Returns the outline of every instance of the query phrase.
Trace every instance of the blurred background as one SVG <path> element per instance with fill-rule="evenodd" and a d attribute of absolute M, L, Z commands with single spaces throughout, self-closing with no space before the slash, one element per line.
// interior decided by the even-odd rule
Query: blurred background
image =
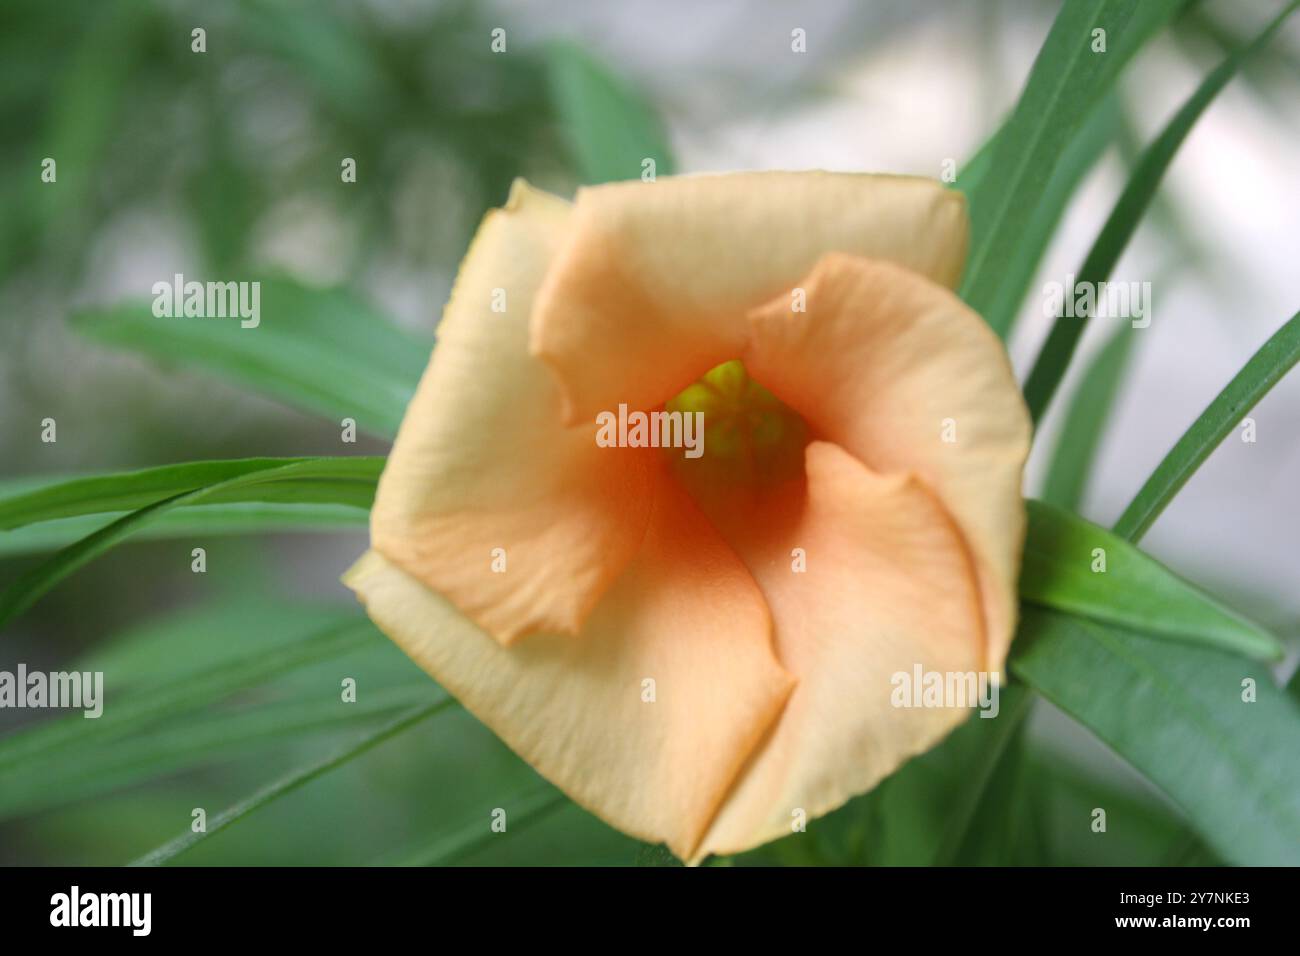
<path fill-rule="evenodd" d="M 803 168 L 900 172 L 939 177 L 944 161 L 970 158 L 1011 108 L 1058 5 L 1047 0 L 744 2 L 625 4 L 366 0 L 362 2 L 5 0 L 0 21 L 0 492 L 40 477 L 259 455 L 383 453 L 387 443 L 371 436 L 343 446 L 335 422 L 292 410 L 186 366 L 115 351 L 80 334 L 68 317 L 145 295 L 158 279 L 279 275 L 312 289 L 341 290 L 405 330 L 421 365 L 461 255 L 483 211 L 502 202 L 515 175 L 567 196 L 585 177 L 564 95 L 565 62 L 600 63 L 656 112 L 669 150 L 658 173 Z M 1182 431 L 1300 300 L 1300 97 L 1300 23 L 1293 22 L 1217 100 L 1180 151 L 1154 208 L 1112 278 L 1154 283 L 1153 325 L 1139 333 L 1082 501 L 1085 516 L 1110 523 Z M 203 843 L 186 862 L 657 862 L 657 856 L 570 806 L 548 803 L 544 785 L 470 716 L 450 711 Z M 194 673 L 220 657 L 291 641 L 353 606 L 337 577 L 367 543 L 363 524 L 337 530 L 207 539 L 208 573 L 190 573 L 190 539 L 130 542 L 76 574 L 11 626 L 0 643 L 0 667 L 126 666 L 144 687 L 157 660 Z M 187 828 L 192 806 L 216 811 L 387 713 L 309 721 L 294 704 L 349 673 L 402 699 L 422 678 L 398 651 L 370 646 L 293 672 L 173 728 L 173 739 L 144 750 L 55 762 L 37 783 L 0 784 L 0 863 L 123 863 Z M 1226 441 L 1152 530 L 1143 547 L 1292 640 L 1300 633 L 1300 507 L 1300 378 L 1290 377 L 1256 408 L 1257 442 Z M 1040 701 L 1032 726 L 1033 760 L 1044 789 L 1035 847 L 998 850 L 1022 862 L 1157 863 L 1179 836 L 1168 806 L 1101 745 Z M 1268 0 L 1205 0 L 1143 51 L 1124 74 L 1114 136 L 1045 253 L 1035 288 L 1076 271 L 1123 184 L 1132 159 L 1217 61 L 1278 10 Z M 1104 846 L 1055 823 L 1091 802 L 1095 785 L 1119 792 L 1150 825 Z M 881 822 L 863 808 L 840 816 L 853 839 L 770 853 L 789 862 L 883 862 Z M 528 809 L 528 826 L 507 843 L 448 838 L 510 800 Z M 1031 291 L 1011 347 L 1023 376 L 1050 324 Z M 43 558 L 0 532 L 0 584 Z M 1028 492 L 1040 487 L 1065 403 L 1059 400 L 1036 446 Z M 57 158 L 57 189 L 40 181 L 42 158 Z M 1084 359 L 1108 337 L 1104 320 L 1085 339 Z M 340 183 L 341 158 L 356 159 L 357 182 Z M 41 442 L 42 419 L 57 420 L 57 443 Z M 791 51 L 792 29 L 806 30 L 807 53 Z M 206 53 L 191 52 L 193 28 L 206 30 Z M 491 51 L 493 29 L 506 30 L 506 53 Z M 5 711 L 0 732 L 32 717 Z M 299 733 L 276 732 L 289 713 Z"/>

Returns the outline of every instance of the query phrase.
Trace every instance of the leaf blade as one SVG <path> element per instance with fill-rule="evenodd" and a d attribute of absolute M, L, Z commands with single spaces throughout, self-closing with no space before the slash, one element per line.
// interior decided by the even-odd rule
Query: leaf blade
<path fill-rule="evenodd" d="M 1110 275 L 1136 229 L 1180 147 L 1205 110 L 1251 56 L 1266 44 L 1300 4 L 1300 0 L 1292 0 L 1251 42 L 1228 57 L 1205 78 L 1143 154 L 1078 272 L 1077 282 L 1097 285 Z M 1086 317 L 1068 317 L 1063 314 L 1057 318 L 1025 384 L 1024 393 L 1033 421 L 1039 421 L 1050 403 L 1078 346 L 1087 323 Z"/>
<path fill-rule="evenodd" d="M 213 668 L 196 677 L 137 696 L 115 705 L 107 736 L 101 723 L 72 717 L 40 724 L 30 730 L 0 738 L 0 772 L 23 762 L 41 758 L 62 748 L 88 742 L 100 747 L 106 740 L 128 735 L 150 724 L 173 719 L 308 662 L 343 653 L 374 637 L 375 631 L 364 622 L 353 619 L 285 645 Z"/>
<path fill-rule="evenodd" d="M 140 353 L 162 362 L 192 366 L 256 390 L 296 408 L 337 421 L 351 416 L 361 431 L 389 439 L 394 436 L 432 347 L 432 342 L 407 333 L 343 291 L 312 289 L 284 279 L 263 279 L 260 286 L 261 314 L 257 327 L 242 328 L 239 318 L 156 318 L 148 301 L 131 302 L 105 309 L 85 310 L 72 316 L 71 323 L 81 334 L 99 343 Z"/>
<path fill-rule="evenodd" d="M 547 66 L 551 92 L 562 121 L 562 128 L 582 174 L 584 183 L 593 184 L 637 178 L 643 174 L 642 160 L 654 159 L 656 176 L 673 173 L 674 164 L 661 124 L 650 105 L 632 91 L 628 85 L 574 43 L 556 42 L 547 49 Z"/>
<path fill-rule="evenodd" d="M 373 499 L 375 475 L 379 466 L 379 459 L 326 459 L 298 460 L 245 472 L 157 500 L 111 523 L 60 551 L 10 584 L 0 595 L 0 627 L 21 613 L 64 578 L 165 513 L 181 506 L 211 501 L 264 500 L 263 495 L 301 494 L 312 500 L 334 496 L 350 504 Z M 260 486 L 266 483 L 280 483 L 280 488 L 270 492 Z M 62 499 L 60 507 L 73 507 Z M 84 507 L 84 499 L 74 497 Z"/>
<path fill-rule="evenodd" d="M 1272 635 L 1178 576 L 1120 536 L 1062 509 L 1033 500 L 1027 502 L 1029 522 L 1020 586 L 1022 600 L 1143 633 L 1265 659 L 1280 660 L 1285 650 Z M 1093 572 L 1097 548 L 1103 549 L 1105 572 Z"/>
<path fill-rule="evenodd" d="M 1300 708 L 1272 683 L 1267 670 L 1216 650 L 1187 645 L 1176 648 L 1155 638 L 1032 606 L 1025 613 L 1029 641 L 1018 640 L 1011 666 L 1014 673 L 1093 732 L 1180 805 L 1207 843 L 1229 862 L 1258 865 L 1295 865 L 1300 858 L 1300 762 L 1278 758 L 1293 751 L 1300 734 Z M 1253 676 L 1259 694 L 1256 704 L 1241 701 L 1242 679 Z"/>
<path fill-rule="evenodd" d="M 200 842 L 209 838 L 245 816 L 270 803 L 293 792 L 341 765 L 452 705 L 455 701 L 448 696 L 433 703 L 419 706 L 405 711 L 379 729 L 365 734 L 324 758 L 299 767 L 212 818 L 204 832 L 189 831 L 128 864 L 132 866 L 157 866 L 165 864 Z"/>
<path fill-rule="evenodd" d="M 1136 539 L 1145 533 L 1204 461 L 1239 422 L 1300 359 L 1300 312 L 1267 340 L 1179 439 L 1144 484 L 1116 523 L 1115 530 L 1120 536 Z"/>
<path fill-rule="evenodd" d="M 1044 484 L 1042 499 L 1067 510 L 1077 511 L 1082 502 L 1094 460 L 1102 438 L 1104 426 L 1111 416 L 1122 382 L 1129 367 L 1136 342 L 1132 329 L 1122 324 L 1106 342 L 1085 371 L 1065 415 Z"/>
<path fill-rule="evenodd" d="M 968 193 L 972 226 L 972 247 L 961 291 L 962 298 L 978 312 L 988 314 L 1003 291 L 1003 266 L 1024 254 L 1030 222 L 1045 198 L 1052 204 L 1058 201 L 1048 194 L 1051 179 L 1080 125 L 1113 85 L 1124 64 L 1149 37 L 1183 7 L 1185 0 L 1166 0 L 1138 5 L 1114 0 L 1067 0 L 1058 14 L 1036 58 L 1025 87 L 1011 115 L 998 134 L 991 158 L 992 175 L 983 175 Z M 1093 30 L 1103 29 L 1113 45 L 1105 54 L 1092 53 Z M 1007 325 L 993 328 L 1005 338 L 1013 313 L 1001 307 L 996 320 Z"/>
<path fill-rule="evenodd" d="M 205 504 L 182 507 L 162 515 L 138 532 L 136 538 L 144 540 L 161 540 L 201 536 L 280 533 L 315 533 L 366 528 L 368 521 L 368 511 L 354 506 L 327 503 L 301 504 L 266 502 L 232 502 L 224 504 Z M 53 519 L 28 525 L 0 534 L 0 558 L 56 551 L 125 516 L 125 511 Z"/>
<path fill-rule="evenodd" d="M 1029 213 L 1023 224 L 1015 256 L 999 264 L 999 281 L 980 310 L 987 323 L 1004 337 L 1012 328 L 1022 304 L 1028 295 L 1037 270 L 1076 190 L 1120 132 L 1120 113 L 1115 96 L 1110 96 L 1094 107 L 1062 154 L 1041 198 Z"/>
<path fill-rule="evenodd" d="M 0 498 L 0 530 L 8 530 L 34 523 L 70 517 L 135 510 L 168 497 L 260 472 L 294 466 L 309 477 L 333 481 L 375 482 L 383 468 L 384 458 L 377 456 L 236 459 L 189 462 L 132 471 L 42 482 L 21 492 Z M 273 497 L 238 497 L 230 500 L 255 501 L 277 500 Z M 284 493 L 266 487 L 258 490 L 268 495 Z M 214 503 L 222 501 L 220 494 L 208 499 Z"/>

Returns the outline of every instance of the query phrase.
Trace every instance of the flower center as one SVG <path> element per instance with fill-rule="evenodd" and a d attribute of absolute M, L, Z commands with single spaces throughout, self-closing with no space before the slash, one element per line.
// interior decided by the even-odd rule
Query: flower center
<path fill-rule="evenodd" d="M 703 454 L 695 459 L 683 457 L 678 449 L 671 458 L 675 471 L 691 493 L 700 501 L 747 492 L 762 492 L 803 476 L 804 448 L 812 438 L 802 417 L 751 377 L 740 360 L 732 360 L 717 366 L 665 404 L 668 412 L 703 413 Z"/>

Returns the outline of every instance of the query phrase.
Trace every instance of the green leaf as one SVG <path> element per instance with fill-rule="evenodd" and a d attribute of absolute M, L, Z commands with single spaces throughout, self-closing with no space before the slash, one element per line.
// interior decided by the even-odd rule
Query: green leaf
<path fill-rule="evenodd" d="M 1281 830 L 1269 834 L 1270 820 L 1259 819 L 1260 834 L 1253 837 L 1249 853 L 1230 846 L 1232 829 L 1252 810 L 1231 804 L 1234 775 L 1242 775 L 1251 791 L 1241 801 L 1269 802 L 1285 817 L 1288 797 L 1300 792 L 1293 781 L 1280 797 L 1271 778 L 1255 769 L 1255 762 L 1271 763 L 1294 777 L 1298 762 L 1279 757 L 1294 751 L 1296 699 L 1289 708 L 1276 704 L 1268 672 L 1254 674 L 1248 662 L 1193 647 L 1161 646 L 1142 637 L 1109 629 L 1104 625 L 1029 607 L 1023 616 L 1020 636 L 1013 646 L 1012 671 L 1089 727 L 1186 809 L 1205 842 L 1224 859 L 1266 863 L 1270 857 L 1255 855 L 1260 846 L 1286 839 Z M 1167 455 L 1113 528 L 1116 536 L 1137 542 L 1188 479 L 1247 411 L 1300 359 L 1300 314 L 1296 315 L 1259 350 Z M 1232 740 L 1239 728 L 1225 730 L 1214 721 L 1240 699 L 1216 700 L 1217 710 L 1196 721 L 1198 703 L 1184 697 L 1235 682 L 1234 693 L 1244 676 L 1255 678 L 1264 724 L 1268 734 L 1261 753 L 1254 726 L 1243 733 L 1251 739 Z M 1147 696 L 1156 687 L 1179 704 L 1166 710 L 1141 700 L 1142 712 L 1133 713 L 1135 695 Z M 1181 841 L 1170 858 L 1180 861 L 1196 849 L 1195 841 Z M 1215 791 L 1201 788 L 1198 763 L 1206 763 Z M 1165 740 L 1178 745 L 1162 753 Z M 1187 675 L 1193 667 L 1212 672 Z M 1094 638 L 1091 642 L 1078 640 L 1079 633 Z M 1228 814 L 1226 824 L 1216 818 Z"/>
<path fill-rule="evenodd" d="M 321 737 L 337 738 L 342 731 L 355 732 L 430 698 L 430 683 L 427 679 L 405 686 L 371 689 L 355 703 L 344 704 L 335 696 L 300 699 L 191 715 L 113 741 L 111 746 L 78 748 L 55 758 L 34 760 L 6 771 L 6 788 L 0 796 L 0 819 L 47 812 L 61 806 L 94 799 L 131 787 L 137 787 L 179 772 L 220 765 L 247 756 L 259 757 L 262 765 L 280 751 L 300 756 L 306 743 Z"/>
<path fill-rule="evenodd" d="M 1037 256 L 1042 251 L 1030 245 L 1041 216 L 1055 221 L 1068 196 L 1051 194 L 1052 187 L 1074 189 L 1071 175 L 1053 180 L 1081 125 L 1110 90 L 1126 62 L 1146 40 L 1171 19 L 1187 0 L 1153 0 L 1137 5 L 1128 0 L 1066 0 L 1036 58 L 1024 90 L 1010 118 L 997 135 L 989 170 L 968 193 L 972 226 L 972 247 L 961 291 L 963 298 L 981 315 L 997 314 L 997 321 L 1008 324 L 1015 313 L 1006 303 L 1018 301 L 1024 285 L 1018 277 L 1004 290 L 1008 265 L 1027 255 Z M 1105 30 L 1108 45 L 1106 53 L 1092 52 L 1094 30 Z M 1004 337 L 1010 325 L 994 326 Z M 1010 274 L 1017 277 L 1025 270 L 1015 269 Z"/>
<path fill-rule="evenodd" d="M 1297 313 L 1261 347 L 1188 429 L 1156 468 L 1115 525 L 1115 531 L 1122 536 L 1135 539 L 1143 535 L 1201 464 L 1226 436 L 1240 423 L 1241 419 L 1300 359 L 1300 313 Z"/>
<path fill-rule="evenodd" d="M 154 540 L 199 536 L 296 532 L 321 532 L 365 528 L 368 523 L 369 511 L 350 505 L 265 503 L 250 502 L 185 507 L 163 514 L 136 535 L 139 539 Z M 122 512 L 108 512 L 103 514 L 83 515 L 40 522 L 0 534 L 0 558 L 53 551 L 73 543 L 126 514 Z"/>
<path fill-rule="evenodd" d="M 1077 188 L 1118 134 L 1121 127 L 1121 115 L 1115 96 L 1109 96 L 1095 107 L 1064 151 L 1040 200 L 1029 210 L 1021 231 L 1017 255 L 1000 265 L 999 280 L 980 312 L 989 325 L 1005 337 L 1012 328 L 1018 312 L 1027 295 L 1040 263 Z"/>
<path fill-rule="evenodd" d="M 1164 175 L 1186 137 L 1204 111 L 1252 54 L 1266 44 L 1300 2 L 1293 0 L 1251 43 L 1232 54 L 1210 73 L 1143 154 L 1078 273 L 1076 282 L 1094 284 L 1106 281 L 1140 222 Z M 1086 325 L 1086 317 L 1058 317 L 1025 383 L 1025 397 L 1034 421 L 1040 420 L 1066 371 Z"/>
<path fill-rule="evenodd" d="M 1042 496 L 1047 502 L 1072 511 L 1079 509 L 1106 424 L 1111 416 L 1120 385 L 1127 371 L 1136 341 L 1135 332 L 1126 324 L 1118 327 L 1087 367 L 1066 412 L 1053 453 Z"/>
<path fill-rule="evenodd" d="M 998 134 L 995 132 L 993 136 L 989 137 L 972 157 L 961 167 L 956 180 L 951 187 L 967 195 L 969 205 L 971 194 L 979 195 L 984 187 L 984 182 L 992 168 L 993 155 L 996 148 Z"/>
<path fill-rule="evenodd" d="M 173 496 L 262 472 L 295 467 L 295 471 L 280 474 L 312 480 L 295 486 L 250 484 L 233 486 L 228 492 L 212 494 L 204 500 L 209 504 L 225 501 L 264 502 L 340 503 L 367 510 L 373 498 L 373 488 L 386 460 L 378 456 L 265 458 L 189 462 L 134 471 L 45 482 L 23 479 L 24 490 L 0 498 L 0 529 L 11 529 L 33 523 L 75 516 L 102 514 L 134 510 Z"/>
<path fill-rule="evenodd" d="M 1033 865 L 1108 866 L 1150 866 L 1163 860 L 1182 823 L 1180 814 L 1171 811 L 1168 800 L 1157 793 L 1126 766 L 1122 773 L 1104 772 L 1090 761 L 1080 761 L 1077 756 L 1031 745 L 1028 752 L 1029 796 L 1038 825 L 1029 835 L 1032 844 L 1025 846 L 1023 817 L 1002 815 L 1004 838 L 1017 839 L 1023 851 L 1018 863 Z M 1094 807 L 1107 810 L 1107 830 L 1104 838 L 1093 832 L 1089 824 Z M 992 835 L 998 837 L 995 824 Z"/>
<path fill-rule="evenodd" d="M 353 417 L 359 430 L 385 438 L 394 436 L 431 351 L 432 343 L 401 330 L 375 311 L 341 290 L 311 289 L 283 279 L 266 279 L 260 285 L 260 323 L 244 329 L 239 318 L 155 317 L 150 300 L 82 312 L 71 318 L 75 329 L 93 340 L 146 355 L 163 362 L 197 367 L 306 411 L 337 421 Z"/>
<path fill-rule="evenodd" d="M 957 862 L 963 847 L 971 838 L 972 827 L 986 795 L 997 786 L 1003 768 L 1013 766 L 1023 722 L 1033 704 L 1033 695 L 1024 688 L 1008 684 L 999 691 L 999 716 L 987 720 L 975 716 L 963 726 L 972 742 L 980 734 L 979 746 L 965 745 L 958 755 L 961 759 L 946 768 L 951 775 L 949 797 L 944 803 L 942 822 L 936 821 L 934 832 L 942 836 L 934 850 L 932 862 L 936 865 L 949 865 Z"/>
<path fill-rule="evenodd" d="M 1019 587 L 1022 600 L 1129 629 L 1260 658 L 1279 660 L 1284 649 L 1271 634 L 1237 614 L 1177 575 L 1120 536 L 1052 505 L 1028 500 L 1029 526 Z M 1105 572 L 1093 572 L 1096 548 L 1104 552 Z"/>
<path fill-rule="evenodd" d="M 97 195 L 95 169 L 110 166 L 113 144 L 117 141 L 142 58 L 149 45 L 152 10 L 137 6 L 87 10 L 83 15 L 89 19 L 89 30 L 79 32 L 69 29 L 65 42 L 74 47 L 69 58 L 49 79 L 49 103 L 42 106 L 40 141 L 32 142 L 27 135 L 12 138 L 13 149 L 31 142 L 41 156 L 69 159 L 60 163 L 59 189 L 28 192 L 22 204 L 31 208 L 15 210 L 19 215 L 31 215 L 35 236 L 14 222 L 24 240 L 47 240 L 46 253 L 66 254 L 65 246 L 78 247 L 93 231 L 97 207 L 102 201 Z M 58 262 L 52 254 L 46 262 Z"/>
<path fill-rule="evenodd" d="M 1030 852 L 1046 853 L 1045 841 L 1040 831 L 1042 806 L 1034 800 L 1034 780 L 1028 768 L 1026 722 L 1022 719 L 1007 723 L 1012 728 L 1003 748 L 981 773 L 987 779 L 976 791 L 979 796 L 961 833 L 961 843 L 953 848 L 945 847 L 944 858 L 951 863 L 1008 866 L 1022 862 Z M 1021 686 L 1023 695 L 1032 701 L 1033 694 Z M 1042 857 L 1032 860 L 1033 865 L 1042 865 Z M 959 800 L 964 803 L 970 800 L 963 795 Z"/>
<path fill-rule="evenodd" d="M 214 581 L 214 588 L 200 603 L 154 616 L 91 646 L 86 654 L 72 661 L 73 670 L 103 671 L 112 682 L 114 696 L 178 683 L 252 655 L 268 653 L 285 646 L 363 619 L 352 602 L 344 604 L 290 601 L 284 597 L 266 565 L 255 560 L 230 580 Z"/>
<path fill-rule="evenodd" d="M 401 88 L 399 69 L 385 58 L 383 48 L 362 18 L 355 21 L 334 16 L 316 14 L 308 7 L 265 0 L 246 0 L 231 25 L 230 42 L 247 54 L 268 56 L 310 91 L 313 101 L 346 114 L 353 122 L 362 123 L 393 109 L 411 94 Z"/>
<path fill-rule="evenodd" d="M 1015 643 L 1011 671 L 1088 728 L 1157 785 L 1182 808 L 1205 841 L 1227 862 L 1254 865 L 1295 865 L 1300 862 L 1300 761 L 1294 760 L 1296 741 L 1300 739 L 1300 707 L 1272 683 L 1268 668 L 1216 650 L 1188 645 L 1176 647 L 1155 638 L 1041 608 L 1027 607 L 1022 635 Z M 1243 680 L 1254 680 L 1257 700 L 1243 701 Z"/>
<path fill-rule="evenodd" d="M 238 596 L 214 596 L 207 605 L 166 616 L 113 639 L 67 669 L 104 673 L 102 716 L 87 720 L 78 712 L 24 726 L 0 740 L 0 819 L 93 798 L 169 774 L 276 748 L 291 748 L 296 757 L 307 740 L 360 729 L 395 712 L 428 700 L 433 686 L 425 674 L 351 605 L 285 604 L 282 598 L 247 596 L 242 588 Z M 354 702 L 340 701 L 338 676 L 352 676 L 364 690 Z"/>
<path fill-rule="evenodd" d="M 231 477 L 172 495 L 132 512 L 62 550 L 12 583 L 0 596 L 0 627 L 9 622 L 65 577 L 169 511 L 187 505 L 213 502 L 282 500 L 333 501 L 363 506 L 371 499 L 382 459 L 368 458 L 323 458 L 294 460 L 253 470 L 239 470 Z M 63 485 L 48 490 L 48 498 L 41 498 L 42 491 L 30 493 L 43 514 L 78 514 L 94 508 L 93 501 L 111 498 L 116 485 L 101 499 Z M 152 487 L 150 495 L 159 494 L 158 486 Z M 24 511 L 10 511 L 21 516 Z"/>
<path fill-rule="evenodd" d="M 607 68 L 572 43 L 558 42 L 547 49 L 547 64 L 551 90 L 562 124 L 562 129 L 579 168 L 584 183 L 593 184 L 639 178 L 643 173 L 642 162 L 648 158 L 654 160 L 656 176 L 673 173 L 673 161 L 660 123 L 652 108 Z"/>
<path fill-rule="evenodd" d="M 165 864 L 203 840 L 207 839 L 256 810 L 296 790 L 392 737 L 454 704 L 453 698 L 445 697 L 434 702 L 411 708 L 377 730 L 368 732 L 326 757 L 298 768 L 212 818 L 203 832 L 188 831 L 133 862 L 132 866 L 155 866 Z"/>
<path fill-rule="evenodd" d="M 385 858 L 377 862 L 386 866 L 444 866 L 453 864 L 490 845 L 497 836 L 487 825 L 483 817 L 475 817 L 441 834 L 426 846 L 407 851 L 400 859 Z M 502 804 L 508 812 L 509 833 L 515 834 L 546 819 L 558 810 L 571 804 L 562 792 L 548 786 L 519 796 Z"/>
<path fill-rule="evenodd" d="M 107 716 L 85 720 L 80 713 L 41 723 L 33 728 L 0 739 L 0 771 L 10 770 L 21 762 L 47 757 L 62 748 L 88 745 L 100 748 L 116 738 L 133 734 L 146 727 L 189 713 L 251 686 L 255 686 L 293 668 L 361 647 L 376 637 L 374 626 L 352 614 L 340 624 L 285 645 L 264 650 L 211 669 L 193 678 L 166 684 L 151 691 L 114 702 Z"/>

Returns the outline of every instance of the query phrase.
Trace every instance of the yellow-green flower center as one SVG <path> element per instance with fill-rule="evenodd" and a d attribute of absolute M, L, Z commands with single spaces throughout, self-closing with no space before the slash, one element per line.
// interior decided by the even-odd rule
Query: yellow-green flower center
<path fill-rule="evenodd" d="M 797 413 L 748 375 L 740 359 L 718 365 L 667 403 L 667 412 L 703 413 L 704 455 L 695 459 L 684 458 L 678 450 L 674 456 L 675 467 L 696 493 L 774 485 L 803 475 L 803 449 L 811 438 L 806 424 Z"/>

